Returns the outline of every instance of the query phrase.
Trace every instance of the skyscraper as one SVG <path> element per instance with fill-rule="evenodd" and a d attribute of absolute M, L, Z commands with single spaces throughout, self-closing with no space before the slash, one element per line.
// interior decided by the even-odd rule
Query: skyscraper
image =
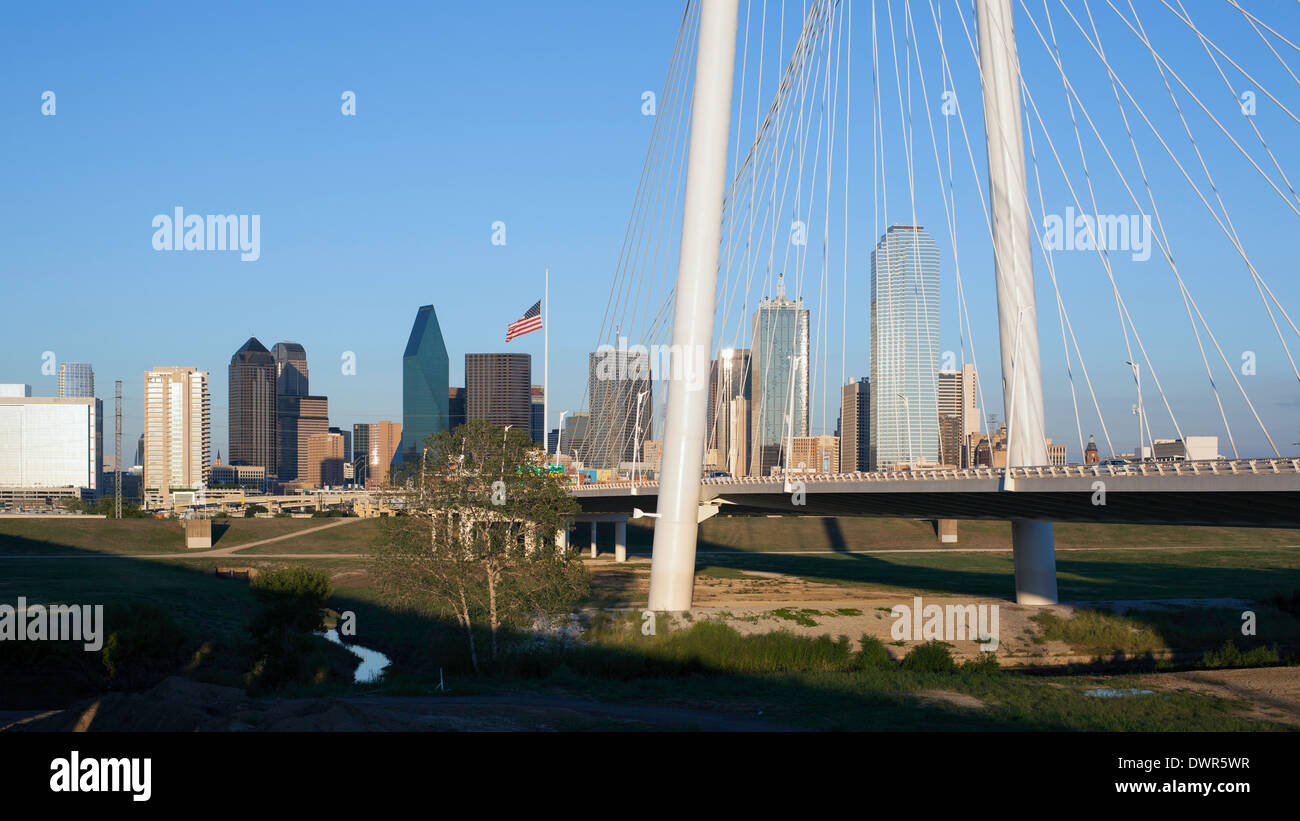
<path fill-rule="evenodd" d="M 299 343 L 284 341 L 275 344 L 273 349 L 277 370 L 277 394 L 283 396 L 309 396 L 309 373 L 305 348 Z"/>
<path fill-rule="evenodd" d="M 389 485 L 392 465 L 403 437 L 403 425 L 388 420 L 361 426 L 354 427 L 358 442 L 364 441 L 366 449 L 358 452 L 358 458 L 365 460 L 361 473 L 367 488 L 385 487 Z"/>
<path fill-rule="evenodd" d="M 466 421 L 483 420 L 502 428 L 508 426 L 524 431 L 531 431 L 531 355 L 520 353 L 470 353 L 465 355 L 466 405 Z"/>
<path fill-rule="evenodd" d="M 281 481 L 306 481 L 308 466 L 308 444 L 312 436 L 328 433 L 328 398 L 321 396 L 279 395 L 277 399 L 277 425 L 276 429 L 278 477 Z"/>
<path fill-rule="evenodd" d="M 844 473 L 863 472 L 868 470 L 870 427 L 870 381 L 865 378 L 853 379 L 841 388 L 840 443 L 839 470 Z"/>
<path fill-rule="evenodd" d="M 530 432 L 532 443 L 541 445 L 543 439 L 543 433 L 545 409 L 544 392 L 544 387 L 540 385 L 531 385 L 531 407 Z"/>
<path fill-rule="evenodd" d="M 190 367 L 158 367 L 144 374 L 143 484 L 145 499 L 150 502 L 166 502 L 173 491 L 194 489 L 203 481 L 208 467 L 210 448 L 210 404 L 207 373 Z"/>
<path fill-rule="evenodd" d="M 809 432 L 809 311 L 803 307 L 802 299 L 790 300 L 785 298 L 783 274 L 778 276 L 778 289 L 775 299 L 762 298 L 753 317 L 753 337 L 751 345 L 751 375 L 753 385 L 751 438 L 751 475 L 766 476 L 779 464 L 784 440 L 789 436 L 807 436 Z"/>
<path fill-rule="evenodd" d="M 364 487 L 367 479 L 370 454 L 370 444 L 369 437 L 371 425 L 367 423 L 354 423 L 352 432 L 354 475 L 355 483 Z"/>
<path fill-rule="evenodd" d="M 448 392 L 448 406 L 449 418 L 448 427 L 451 431 L 465 424 L 467 420 L 467 392 L 465 387 L 449 387 Z"/>
<path fill-rule="evenodd" d="M 57 397 L 74 398 L 95 397 L 94 376 L 92 365 L 85 363 L 62 362 L 58 364 L 57 378 L 58 382 Z"/>
<path fill-rule="evenodd" d="M 311 435 L 306 444 L 304 481 L 311 487 L 335 487 L 343 483 L 343 472 L 344 452 L 343 437 L 339 434 L 326 432 Z"/>
<path fill-rule="evenodd" d="M 634 456 L 639 456 L 640 443 L 652 437 L 651 419 L 653 404 L 649 351 L 636 346 L 628 348 L 622 339 L 620 347 L 604 345 L 590 355 L 588 389 L 590 416 L 585 451 L 579 451 L 580 458 L 588 468 L 617 470 L 621 463 L 634 462 Z"/>
<path fill-rule="evenodd" d="M 31 397 L 24 385 L 0 391 L 0 487 L 21 488 L 71 487 L 80 489 L 93 496 L 102 488 L 103 414 L 102 401 L 93 397 Z"/>
<path fill-rule="evenodd" d="M 733 440 L 731 415 L 735 399 L 751 400 L 752 396 L 751 371 L 751 353 L 749 349 L 723 349 L 711 364 L 708 408 L 706 414 L 705 447 L 706 465 L 709 461 L 709 453 L 714 454 L 713 464 L 730 472 L 735 464 L 749 465 L 748 441 L 738 442 Z M 748 428 L 748 420 L 744 427 Z"/>
<path fill-rule="evenodd" d="M 957 467 L 969 467 L 971 458 L 970 448 L 971 434 L 978 433 L 980 428 L 976 394 L 977 390 L 975 369 L 973 364 L 965 362 L 960 370 L 939 370 L 937 376 L 937 395 L 940 436 L 940 463 Z"/>
<path fill-rule="evenodd" d="M 337 434 L 342 437 L 344 458 L 345 462 L 350 462 L 353 460 L 352 431 L 337 427 L 328 427 L 328 433 Z"/>
<path fill-rule="evenodd" d="M 276 428 L 277 400 L 277 366 L 275 358 L 255 337 L 251 337 L 232 357 L 229 367 L 229 464 L 263 466 L 268 478 L 278 475 Z"/>
<path fill-rule="evenodd" d="M 449 361 L 447 351 L 434 306 L 426 305 L 418 309 L 403 357 L 403 420 L 401 428 L 400 458 L 414 460 L 428 436 L 448 429 L 449 420 L 448 396 L 449 382 Z"/>
<path fill-rule="evenodd" d="M 872 253 L 870 304 L 870 468 L 874 470 L 901 464 L 936 464 L 940 457 L 937 393 L 939 290 L 939 256 L 933 240 L 921 226 L 895 225 L 889 228 Z"/>

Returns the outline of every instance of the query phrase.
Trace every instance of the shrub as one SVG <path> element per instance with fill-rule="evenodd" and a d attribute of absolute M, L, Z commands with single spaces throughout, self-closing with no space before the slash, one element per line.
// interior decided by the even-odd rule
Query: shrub
<path fill-rule="evenodd" d="M 945 642 L 937 641 L 930 641 L 913 648 L 905 657 L 902 662 L 902 668 L 914 672 L 924 672 L 947 673 L 955 671 L 956 666 L 951 654 L 951 645 Z"/>
<path fill-rule="evenodd" d="M 1271 647 L 1259 646 L 1245 652 L 1238 649 L 1232 640 L 1228 640 L 1216 651 L 1207 651 L 1202 658 L 1202 666 L 1209 668 L 1240 667 L 1252 667 L 1278 663 L 1281 658 L 1276 644 Z"/>
<path fill-rule="evenodd" d="M 861 647 L 854 657 L 854 666 L 858 669 L 886 669 L 893 666 L 893 662 L 883 642 L 872 636 L 865 634 L 861 638 L 860 643 Z"/>
<path fill-rule="evenodd" d="M 123 687 L 136 687 L 149 685 L 175 672 L 185 659 L 189 637 L 162 608 L 138 603 L 110 605 L 105 609 L 103 630 L 108 631 L 99 655 L 110 681 Z"/>
<path fill-rule="evenodd" d="M 968 660 L 961 665 L 961 672 L 979 675 L 989 675 L 999 673 L 1001 669 L 995 653 L 989 652 L 981 652 L 976 658 Z"/>

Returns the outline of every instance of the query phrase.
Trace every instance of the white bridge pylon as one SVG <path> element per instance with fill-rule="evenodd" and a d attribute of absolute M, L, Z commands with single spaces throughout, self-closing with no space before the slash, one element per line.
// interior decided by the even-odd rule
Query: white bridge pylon
<path fill-rule="evenodd" d="M 1045 430 L 1019 90 L 1019 64 L 1012 23 L 1011 0 L 977 0 L 981 73 L 985 118 L 1004 398 L 1008 421 L 1007 466 L 1046 465 Z M 711 353 L 738 20 L 738 0 L 701 0 L 687 173 L 674 311 L 673 350 L 689 356 L 700 351 Z M 648 605 L 654 611 L 690 610 L 692 602 L 708 392 L 687 378 L 687 368 L 673 367 L 669 382 Z M 1040 605 L 1057 602 L 1053 528 L 1049 521 L 1014 521 L 1013 546 L 1017 603 Z"/>

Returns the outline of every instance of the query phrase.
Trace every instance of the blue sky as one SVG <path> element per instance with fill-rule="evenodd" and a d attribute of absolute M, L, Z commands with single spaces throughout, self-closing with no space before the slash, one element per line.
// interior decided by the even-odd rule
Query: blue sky
<path fill-rule="evenodd" d="M 332 425 L 401 418 L 401 353 L 418 306 L 435 304 L 451 356 L 452 383 L 462 384 L 465 352 L 517 350 L 534 354 L 534 381 L 541 383 L 541 334 L 504 344 L 504 328 L 541 296 L 543 268 L 551 268 L 552 422 L 582 401 L 587 352 L 593 350 L 654 120 L 641 114 L 642 91 L 662 89 L 683 4 L 649 0 L 635 3 L 350 4 L 33 4 L 7 10 L 0 31 L 0 156 L 7 186 L 0 203 L 4 321 L 0 328 L 0 382 L 28 382 L 37 394 L 53 395 L 55 379 L 41 374 L 42 352 L 94 364 L 99 396 L 111 399 L 113 379 L 124 380 L 126 448 L 140 432 L 142 372 L 156 365 L 193 365 L 211 373 L 214 450 L 226 451 L 226 366 L 245 338 L 300 341 L 308 350 L 313 393 L 329 395 Z M 1149 133 L 1137 136 L 1182 272 L 1231 362 L 1256 351 L 1256 373 L 1242 381 L 1284 455 L 1300 435 L 1300 389 L 1241 260 Z M 853 6 L 847 289 L 841 281 L 842 203 L 833 203 L 825 379 L 814 386 L 813 420 L 835 426 L 841 336 L 839 292 L 848 291 L 844 366 L 850 376 L 867 374 L 867 262 L 879 225 L 873 225 L 870 4 Z M 1173 277 L 1157 252 L 1149 263 L 1118 262 L 1115 274 L 1185 433 L 1224 433 Z M 1186 112 L 1254 263 L 1293 318 L 1300 312 L 1294 243 L 1297 218 L 1197 110 Z M 1117 449 L 1132 449 L 1134 393 L 1109 285 L 1094 254 L 1057 258 L 1063 293 Z M 973 179 L 984 179 L 983 144 L 976 142 L 974 176 L 961 145 L 953 145 L 960 255 L 989 410 L 1000 413 L 991 257 Z M 261 214 L 261 259 L 242 263 L 237 253 L 155 252 L 151 219 L 180 205 L 190 214 Z M 1148 55 L 1101 4 L 1092 3 L 1115 63 L 1185 164 L 1197 162 Z M 954 279 L 937 177 L 914 74 L 917 221 L 932 227 L 943 254 L 941 349 L 959 350 Z M 1300 112 L 1300 90 L 1234 11 L 1184 1 L 1206 30 L 1293 111 Z M 1105 76 L 1058 7 L 1054 22 L 1072 78 L 1128 174 L 1136 169 Z M 1084 184 L 1059 77 L 1017 5 L 1025 74 L 1076 186 Z M 1049 434 L 1078 448 L 1053 296 L 1041 258 L 1036 261 Z M 1203 51 L 1178 20 L 1142 6 L 1143 19 L 1165 56 L 1226 122 L 1233 105 Z M 890 221 L 911 221 L 894 76 L 881 39 Z M 978 77 L 950 3 L 945 5 L 945 38 L 968 128 L 981 135 Z M 1298 177 L 1296 123 L 1261 94 L 1256 121 L 1289 176 Z M 1243 455 L 1270 451 L 1220 364 L 1215 374 Z M 1094 140 L 1084 139 L 1102 213 L 1134 211 Z M 933 107 L 941 90 L 928 3 L 912 3 Z M 1245 3 L 1288 37 L 1300 33 L 1296 7 Z M 1044 174 L 1048 212 L 1062 213 L 1070 197 L 1059 177 Z M 1253 155 L 1268 161 L 1239 113 L 1228 126 Z M 1173 435 L 1156 394 L 1146 398 L 1154 434 Z M 340 94 L 356 92 L 357 116 L 340 115 Z M 41 116 L 44 90 L 57 93 L 57 115 Z M 795 4 L 787 4 L 786 51 L 797 28 Z M 819 273 L 810 273 L 805 296 L 816 311 Z M 492 245 L 492 222 L 506 222 L 506 245 Z M 340 372 L 345 351 L 356 352 L 356 376 Z M 832 200 L 842 200 L 845 180 L 837 164 Z M 822 228 L 815 213 L 809 223 L 820 255 Z M 1082 435 L 1101 432 L 1088 408 Z M 778 29 L 769 27 L 768 66 Z M 1300 340 L 1283 325 L 1294 353 Z"/>

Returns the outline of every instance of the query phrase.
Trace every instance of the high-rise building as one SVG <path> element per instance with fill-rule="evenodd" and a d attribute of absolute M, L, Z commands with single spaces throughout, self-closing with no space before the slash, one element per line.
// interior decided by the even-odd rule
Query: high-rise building
<path fill-rule="evenodd" d="M 341 436 L 343 441 L 343 456 L 345 463 L 351 463 L 353 460 L 352 431 L 337 427 L 328 427 L 328 433 L 337 434 Z"/>
<path fill-rule="evenodd" d="M 731 400 L 730 405 L 729 447 L 725 469 L 734 477 L 748 476 L 751 465 L 750 456 L 752 449 L 752 426 L 751 400 L 743 397 L 739 397 Z"/>
<path fill-rule="evenodd" d="M 268 478 L 278 476 L 276 424 L 277 410 L 277 366 L 275 358 L 254 336 L 233 354 L 229 367 L 229 464 L 234 465 L 252 465 L 265 467 Z"/>
<path fill-rule="evenodd" d="M 29 392 L 8 387 L 0 396 L 0 488 L 76 488 L 88 495 L 96 494 L 101 488 L 103 438 L 102 401 L 91 397 L 30 397 Z"/>
<path fill-rule="evenodd" d="M 561 454 L 574 458 L 578 461 L 582 461 L 587 450 L 588 444 L 591 414 L 587 411 L 578 411 L 566 415 L 563 421 L 563 428 L 558 440 L 558 449 Z"/>
<path fill-rule="evenodd" d="M 57 375 L 58 384 L 57 391 L 57 397 L 95 397 L 94 375 L 92 366 L 86 363 L 60 362 L 58 366 Z"/>
<path fill-rule="evenodd" d="M 146 503 L 166 503 L 173 491 L 196 489 L 207 475 L 210 450 L 210 404 L 207 373 L 190 367 L 159 367 L 145 373 L 144 382 L 143 484 Z"/>
<path fill-rule="evenodd" d="M 839 469 L 843 473 L 864 472 L 869 469 L 870 411 L 870 382 L 866 377 L 852 380 L 841 388 L 841 409 L 839 429 L 840 446 Z"/>
<path fill-rule="evenodd" d="M 275 344 L 273 350 L 277 371 L 277 394 L 283 396 L 309 396 L 309 372 L 305 349 L 300 343 L 284 341 Z"/>
<path fill-rule="evenodd" d="M 937 375 L 937 397 L 940 432 L 940 463 L 957 467 L 969 467 L 971 463 L 970 444 L 972 434 L 979 433 L 980 419 L 977 403 L 976 371 L 973 364 L 965 362 L 960 370 L 938 370 Z"/>
<path fill-rule="evenodd" d="M 305 482 L 312 487 L 336 487 L 343 484 L 343 469 L 344 455 L 343 438 L 340 434 L 327 432 L 310 435 L 306 449 L 306 461 Z"/>
<path fill-rule="evenodd" d="M 870 468 L 874 470 L 902 464 L 937 464 L 940 458 L 937 390 L 939 305 L 939 255 L 933 240 L 921 226 L 893 225 L 879 241 L 871 256 L 870 318 Z"/>
<path fill-rule="evenodd" d="M 752 413 L 751 475 L 766 476 L 782 461 L 781 454 L 784 441 L 789 436 L 807 436 L 809 432 L 809 311 L 803 307 L 802 299 L 790 300 L 785 298 L 783 274 L 778 277 L 778 289 L 775 299 L 762 298 L 753 318 L 753 337 L 751 345 Z"/>
<path fill-rule="evenodd" d="M 328 433 L 328 398 L 320 396 L 279 395 L 277 399 L 277 452 L 278 478 L 282 481 L 305 481 L 308 468 L 308 442 L 313 435 Z"/>
<path fill-rule="evenodd" d="M 352 430 L 353 454 L 352 458 L 354 467 L 353 472 L 353 477 L 357 485 L 364 486 L 367 477 L 370 453 L 369 443 L 370 423 L 355 423 Z"/>
<path fill-rule="evenodd" d="M 507 426 L 526 431 L 531 431 L 531 355 L 522 353 L 470 353 L 465 355 L 466 403 L 466 421 L 482 420 L 503 428 Z"/>
<path fill-rule="evenodd" d="M 448 406 L 449 418 L 448 429 L 453 430 L 465 424 L 467 420 L 467 390 L 463 387 L 448 387 Z"/>
<path fill-rule="evenodd" d="M 358 455 L 364 462 L 360 476 L 367 488 L 380 488 L 389 486 L 391 475 L 391 468 L 397 456 L 400 443 L 403 437 L 403 425 L 388 420 L 365 425 L 364 435 L 359 429 L 363 426 L 354 427 L 358 442 L 364 442 L 365 450 L 360 451 Z"/>
<path fill-rule="evenodd" d="M 734 442 L 731 435 L 733 426 L 731 415 L 734 399 L 748 400 L 752 398 L 751 370 L 751 354 L 749 349 L 722 349 L 710 368 L 709 399 L 706 415 L 706 464 L 730 472 L 735 464 L 749 464 L 748 439 L 742 443 Z M 739 444 L 741 449 L 733 454 L 733 446 Z"/>
<path fill-rule="evenodd" d="M 808 473 L 835 474 L 841 472 L 839 457 L 841 445 L 837 437 L 826 435 L 795 437 L 790 440 L 790 450 L 791 456 L 789 469 L 791 473 Z"/>
<path fill-rule="evenodd" d="M 559 428 L 555 428 L 550 430 L 547 435 L 546 447 L 547 453 L 552 454 L 556 453 L 558 447 L 560 432 Z"/>
<path fill-rule="evenodd" d="M 531 441 L 535 444 L 541 444 L 543 440 L 545 408 L 544 387 L 539 385 L 532 385 L 530 392 L 531 403 L 530 408 L 530 431 Z"/>
<path fill-rule="evenodd" d="M 399 459 L 416 459 L 430 435 L 449 429 L 449 361 L 447 351 L 434 306 L 426 305 L 418 309 L 403 357 L 403 416 Z"/>
<path fill-rule="evenodd" d="M 640 443 L 652 437 L 651 419 L 653 402 L 649 351 L 645 349 L 622 344 L 617 348 L 606 344 L 590 355 L 588 389 L 590 417 L 585 450 L 578 453 L 587 468 L 618 470 L 623 463 L 631 463 L 639 455 Z"/>

